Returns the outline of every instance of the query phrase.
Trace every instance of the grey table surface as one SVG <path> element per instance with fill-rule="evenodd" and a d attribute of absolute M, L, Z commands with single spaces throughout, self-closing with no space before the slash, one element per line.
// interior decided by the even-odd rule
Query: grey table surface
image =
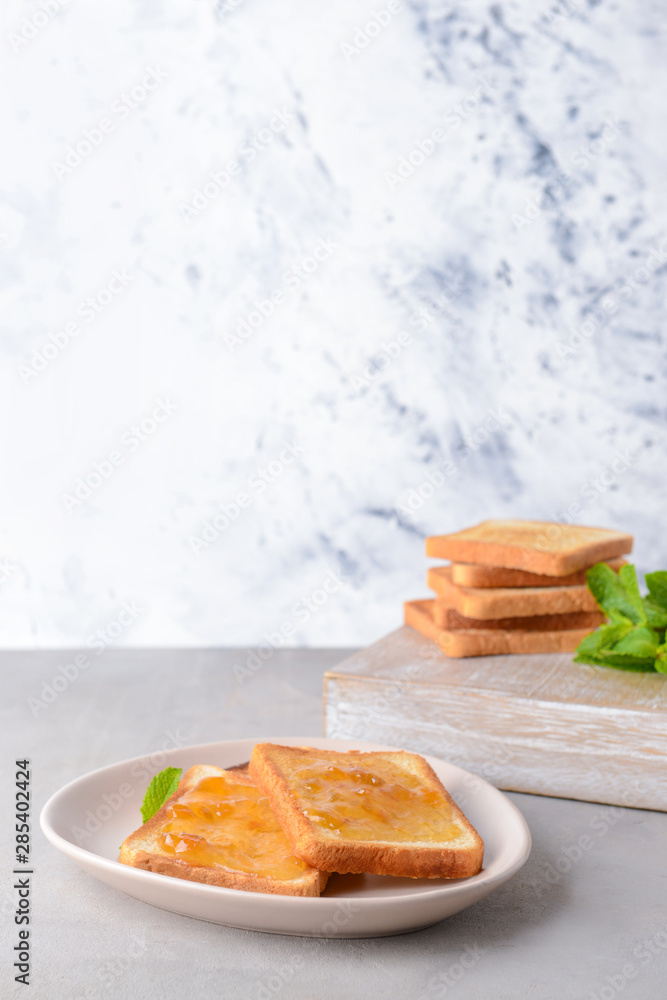
<path fill-rule="evenodd" d="M 247 998 L 251 1000 L 407 998 L 557 998 L 561 1000 L 611 1000 L 619 995 L 657 1000 L 667 993 L 667 814 L 510 793 L 529 824 L 533 838 L 533 853 L 523 870 L 483 901 L 428 929 L 392 938 L 349 940 L 297 938 L 244 931 L 201 922 L 148 906 L 94 879 L 52 848 L 33 825 L 34 853 L 31 996 L 37 1000 L 92 998 Z M 54 790 L 86 771 L 161 748 L 174 734 L 188 744 L 228 739 L 322 735 L 322 674 L 349 654 L 349 650 L 278 650 L 253 676 L 240 679 L 233 666 L 245 663 L 248 650 L 112 650 L 102 653 L 46 707 L 31 711 L 30 698 L 39 698 L 72 655 L 64 652 L 7 652 L 0 654 L 3 694 L 1 711 L 3 820 L 0 855 L 4 860 L 1 928 L 0 997 L 23 995 L 23 986 L 14 982 L 15 900 L 12 886 L 14 759 L 30 757 L 35 815 Z M 593 845 L 577 857 L 576 843 L 586 833 Z"/>

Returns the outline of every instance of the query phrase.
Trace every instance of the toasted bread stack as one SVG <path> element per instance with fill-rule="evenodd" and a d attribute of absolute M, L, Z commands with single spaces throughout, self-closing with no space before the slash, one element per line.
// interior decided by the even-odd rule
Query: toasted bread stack
<path fill-rule="evenodd" d="M 177 788 L 156 814 L 124 841 L 120 851 L 120 862 L 156 873 L 222 887 L 285 895 L 318 896 L 324 890 L 330 873 L 366 873 L 418 878 L 459 878 L 477 874 L 482 866 L 484 844 L 424 758 L 407 752 L 336 752 L 307 747 L 289 747 L 266 743 L 255 745 L 248 768 L 223 770 L 206 764 L 188 769 Z"/>
<path fill-rule="evenodd" d="M 435 599 L 406 602 L 404 622 L 435 641 L 448 656 L 457 657 L 517 653 L 572 652 L 582 639 L 605 620 L 586 585 L 586 569 L 604 560 L 616 571 L 626 562 L 620 557 L 632 550 L 633 536 L 606 529 L 532 521 L 492 520 L 453 534 L 426 538 L 426 555 L 451 560 L 451 564 L 428 569 L 427 584 L 436 594 Z"/>

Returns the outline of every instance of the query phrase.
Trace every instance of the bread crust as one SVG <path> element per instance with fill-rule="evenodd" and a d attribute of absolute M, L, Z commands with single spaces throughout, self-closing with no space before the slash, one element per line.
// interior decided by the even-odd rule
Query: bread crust
<path fill-rule="evenodd" d="M 153 817 L 126 838 L 121 847 L 119 860 L 125 864 L 155 873 L 210 885 L 262 893 L 303 896 L 319 896 L 325 887 L 329 876 L 328 871 L 309 868 L 297 879 L 286 881 L 267 876 L 243 872 L 217 865 L 213 867 L 195 865 L 169 856 L 161 852 L 157 837 L 167 816 L 168 807 L 193 788 L 205 777 L 223 777 L 230 772 L 211 765 L 198 765 L 185 772 L 176 790 Z M 235 770 L 232 775 L 235 783 L 254 785 L 252 778 L 241 770 Z"/>
<path fill-rule="evenodd" d="M 459 563 L 468 563 L 524 570 L 533 573 L 560 576 L 568 575 L 599 562 L 632 552 L 633 536 L 611 530 L 579 525 L 565 525 L 535 521 L 492 520 L 459 532 L 426 538 L 426 555 Z"/>
<path fill-rule="evenodd" d="M 336 838 L 312 822 L 302 811 L 307 802 L 300 802 L 290 781 L 290 764 L 303 756 L 304 750 L 335 763 L 349 762 L 350 757 L 364 758 L 364 765 L 372 770 L 373 752 L 363 753 L 353 751 L 347 754 L 304 747 L 285 747 L 273 744 L 258 744 L 253 751 L 250 763 L 250 772 L 269 799 L 272 808 L 289 840 L 295 855 L 312 865 L 341 873 L 366 873 L 418 878 L 461 878 L 477 874 L 482 868 L 484 846 L 481 837 L 456 805 L 428 763 L 421 756 L 400 751 L 382 756 L 400 757 L 423 782 L 443 794 L 452 809 L 452 817 L 461 828 L 463 836 L 456 841 L 438 845 L 426 842 L 366 841 Z"/>
<path fill-rule="evenodd" d="M 454 563 L 451 567 L 453 583 L 462 587 L 483 588 L 546 587 L 586 584 L 586 573 L 587 567 L 566 576 L 556 578 L 545 574 L 532 573 L 522 570 L 462 563 Z M 628 562 L 623 557 L 605 560 L 616 573 Z"/>
<path fill-rule="evenodd" d="M 586 611 L 599 612 L 598 606 L 592 594 L 585 585 L 526 588 L 471 588 L 458 586 L 452 582 L 452 569 L 446 566 L 430 568 L 427 573 L 427 585 L 444 601 L 465 617 L 483 620 L 540 615 L 552 615 Z"/>
<path fill-rule="evenodd" d="M 585 628 L 591 631 L 607 620 L 601 611 L 583 611 L 560 614 L 548 614 L 487 619 L 470 618 L 462 615 L 444 599 L 436 599 L 432 607 L 433 620 L 439 628 L 455 630 L 467 629 L 471 630 L 488 629 L 513 631 L 518 630 L 538 632 L 560 631 L 575 628 Z"/>
<path fill-rule="evenodd" d="M 437 625 L 434 619 L 434 600 L 417 600 L 404 603 L 404 623 L 436 643 L 446 655 L 453 658 L 461 658 L 490 655 L 525 654 L 573 652 L 585 636 L 591 633 L 591 628 L 573 628 L 557 631 L 543 632 L 537 631 L 488 629 L 444 629 Z"/>

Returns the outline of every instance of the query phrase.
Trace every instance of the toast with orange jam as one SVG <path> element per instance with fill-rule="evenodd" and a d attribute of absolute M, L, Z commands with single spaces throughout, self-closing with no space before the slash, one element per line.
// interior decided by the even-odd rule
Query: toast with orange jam
<path fill-rule="evenodd" d="M 481 838 L 451 798 L 428 763 L 418 755 L 402 751 L 388 752 L 337 752 L 304 747 L 288 747 L 271 744 L 257 744 L 250 759 L 250 773 L 266 795 L 297 857 L 317 868 L 343 873 L 368 873 L 409 877 L 454 878 L 476 875 L 482 867 L 484 845 Z"/>
<path fill-rule="evenodd" d="M 327 882 L 328 874 L 295 857 L 266 797 L 248 774 L 238 771 L 227 771 L 214 766 L 200 765 L 187 770 L 174 793 L 151 819 L 127 838 L 121 847 L 120 862 L 161 874 L 212 885 L 258 892 L 302 896 L 319 896 Z"/>

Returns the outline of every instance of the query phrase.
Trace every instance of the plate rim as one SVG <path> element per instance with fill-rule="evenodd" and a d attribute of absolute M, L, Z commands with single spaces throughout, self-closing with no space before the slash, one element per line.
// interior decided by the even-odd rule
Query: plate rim
<path fill-rule="evenodd" d="M 345 899 L 353 899 L 357 906 L 373 908 L 380 900 L 388 905 L 406 904 L 406 895 L 401 893 L 378 896 L 297 896 L 257 892 L 195 882 L 127 866 L 89 850 L 63 837 L 55 830 L 52 817 L 59 804 L 75 786 L 113 768 L 133 765 L 159 753 L 166 755 L 165 767 L 171 756 L 184 751 L 205 751 L 244 744 L 266 742 L 294 746 L 313 746 L 319 749 L 333 749 L 340 744 L 353 744 L 361 750 L 399 751 L 403 748 L 368 741 L 325 737 L 281 737 L 259 739 L 248 737 L 197 744 L 189 744 L 168 750 L 157 750 L 110 763 L 79 775 L 52 793 L 40 811 L 39 824 L 43 834 L 53 847 L 83 867 L 96 866 L 110 872 L 122 871 L 129 878 L 159 880 L 164 885 L 170 885 L 175 893 L 194 891 L 204 895 L 238 899 L 239 893 L 257 900 L 260 896 L 267 906 L 340 905 Z M 518 823 L 521 834 L 512 858 L 501 870 L 485 875 L 484 869 L 475 876 L 453 880 L 450 884 L 419 887 L 422 893 L 432 898 L 440 895 L 452 897 L 476 887 L 490 889 L 495 883 L 507 881 L 527 862 L 532 846 L 531 832 L 523 814 L 505 793 L 481 777 L 454 763 L 429 754 L 419 754 L 431 765 L 444 765 L 463 776 L 471 776 L 508 809 Z"/>

